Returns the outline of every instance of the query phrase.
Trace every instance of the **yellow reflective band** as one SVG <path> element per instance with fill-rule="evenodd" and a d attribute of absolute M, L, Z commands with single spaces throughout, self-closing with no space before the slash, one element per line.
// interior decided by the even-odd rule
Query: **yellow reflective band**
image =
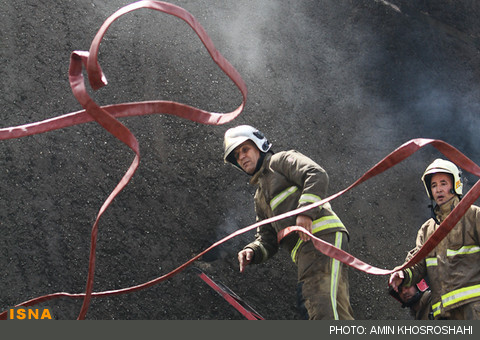
<path fill-rule="evenodd" d="M 438 315 L 438 313 L 439 315 L 441 311 L 440 304 L 441 306 L 441 302 L 439 302 L 437 303 L 433 305 L 432 304 L 432 309 L 433 315 L 434 317 Z"/>
<path fill-rule="evenodd" d="M 270 202 L 271 209 L 273 210 L 289 196 L 298 190 L 298 187 L 294 186 L 293 186 L 286 189 L 272 199 Z"/>
<path fill-rule="evenodd" d="M 299 200 L 299 204 L 304 203 L 314 203 L 319 202 L 322 200 L 321 197 L 318 196 L 313 194 L 302 194 Z M 323 208 L 331 210 L 331 206 L 329 202 L 326 202 L 326 203 L 318 207 L 321 209 Z"/>
<path fill-rule="evenodd" d="M 473 246 L 464 246 L 461 248 L 457 250 L 455 250 L 447 249 L 447 256 L 453 256 L 465 254 L 473 254 L 479 252 L 480 252 L 480 247 L 475 245 L 471 245 Z"/>
<path fill-rule="evenodd" d="M 471 298 L 480 296 L 480 284 L 478 285 L 461 288 L 448 293 L 442 296 L 442 304 L 446 307 L 461 301 L 467 300 Z"/>
<path fill-rule="evenodd" d="M 328 229 L 339 227 L 343 226 L 343 224 L 339 218 L 335 215 L 331 215 L 329 216 L 325 216 L 318 219 L 313 222 L 312 227 L 312 234 Z M 291 257 L 294 262 L 295 262 L 296 253 L 298 250 L 303 241 L 300 238 L 291 252 Z"/>
<path fill-rule="evenodd" d="M 299 203 L 305 203 L 303 202 L 313 203 L 321 201 L 321 199 L 319 196 L 312 194 L 302 194 L 299 200 Z"/>
<path fill-rule="evenodd" d="M 335 215 L 331 215 L 329 216 L 325 216 L 313 221 L 312 226 L 312 234 L 316 234 L 315 233 L 323 230 L 332 228 L 334 227 L 343 226 L 343 224 L 339 218 Z"/>
<path fill-rule="evenodd" d="M 332 258 L 332 268 L 330 286 L 331 284 L 330 291 L 330 295 L 333 312 L 334 316 L 334 320 L 339 320 L 338 316 L 337 307 L 337 297 L 338 283 L 340 272 L 340 261 L 336 260 L 337 259 Z M 341 232 L 336 232 L 335 245 L 337 248 L 341 249 L 342 241 L 342 236 L 343 236 Z"/>
<path fill-rule="evenodd" d="M 412 278 L 413 275 L 411 270 L 410 268 L 406 268 L 405 271 L 407 273 L 408 277 L 408 281 L 405 286 L 409 287 L 411 286 Z"/>
<path fill-rule="evenodd" d="M 293 262 L 297 262 L 295 261 L 296 253 L 298 250 L 298 249 L 302 243 L 303 241 L 300 239 L 299 239 L 294 247 L 291 252 L 291 257 L 293 261 Z"/>
<path fill-rule="evenodd" d="M 425 260 L 427 268 L 428 267 L 433 266 L 437 266 L 438 264 L 438 259 L 436 258 L 426 258 Z"/>

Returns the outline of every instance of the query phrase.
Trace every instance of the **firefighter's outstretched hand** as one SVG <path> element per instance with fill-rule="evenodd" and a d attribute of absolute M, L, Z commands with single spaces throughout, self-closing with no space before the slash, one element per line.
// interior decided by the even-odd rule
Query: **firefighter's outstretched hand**
<path fill-rule="evenodd" d="M 243 272 L 246 266 L 250 264 L 253 258 L 254 253 L 252 249 L 248 248 L 244 249 L 238 253 L 238 259 L 241 273 Z"/>
<path fill-rule="evenodd" d="M 402 283 L 404 279 L 404 275 L 403 271 L 399 271 L 392 273 L 389 280 L 389 284 L 397 293 L 399 287 Z"/>
<path fill-rule="evenodd" d="M 309 216 L 303 215 L 298 215 L 296 219 L 296 225 L 304 228 L 311 233 L 312 231 L 312 220 Z M 310 240 L 310 236 L 302 232 L 299 232 L 299 238 L 303 241 L 305 242 Z"/>

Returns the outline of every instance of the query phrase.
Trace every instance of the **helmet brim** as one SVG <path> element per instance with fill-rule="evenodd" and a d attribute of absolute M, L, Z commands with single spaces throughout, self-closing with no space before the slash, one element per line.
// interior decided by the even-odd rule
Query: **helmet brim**
<path fill-rule="evenodd" d="M 237 147 L 246 141 L 250 139 L 249 138 L 245 136 L 239 136 L 237 137 L 232 137 L 225 143 L 228 143 L 228 147 L 225 149 L 224 156 L 224 160 L 225 162 L 229 162 L 237 166 L 238 166 L 237 162 L 236 162 L 234 157 L 233 152 Z"/>

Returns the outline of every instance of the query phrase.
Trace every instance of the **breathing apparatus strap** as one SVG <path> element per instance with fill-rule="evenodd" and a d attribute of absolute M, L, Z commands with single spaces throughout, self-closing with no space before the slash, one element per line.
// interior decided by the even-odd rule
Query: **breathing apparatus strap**
<path fill-rule="evenodd" d="M 432 200 L 432 202 L 429 206 L 429 207 L 431 210 L 431 217 L 435 222 L 438 225 L 440 225 L 440 221 L 438 221 L 438 220 L 435 213 L 435 209 L 436 205 L 434 207 L 434 203 Z"/>
<path fill-rule="evenodd" d="M 265 160 L 266 153 L 260 151 L 260 156 L 257 162 L 256 167 L 254 173 L 254 174 L 258 172 L 262 166 L 263 164 L 264 158 Z"/>

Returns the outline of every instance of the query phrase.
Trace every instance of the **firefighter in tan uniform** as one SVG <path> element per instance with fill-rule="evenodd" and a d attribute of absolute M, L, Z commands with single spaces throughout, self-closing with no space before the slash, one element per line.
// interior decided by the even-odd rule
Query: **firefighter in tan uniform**
<path fill-rule="evenodd" d="M 260 226 L 257 230 L 256 239 L 237 254 L 241 273 L 248 264 L 259 264 L 272 257 L 278 250 L 280 246 L 290 252 L 292 259 L 298 266 L 299 307 L 305 307 L 308 314 L 303 317 L 311 319 L 353 319 L 353 314 L 349 299 L 348 267 L 337 260 L 328 257 L 315 249 L 308 235 L 303 233 L 291 233 L 278 244 L 277 233 L 288 226 L 302 226 L 316 236 L 346 251 L 348 247 L 348 234 L 346 228 L 328 204 L 308 210 L 299 215 Z M 224 161 L 232 164 L 252 177 L 249 183 L 257 187 L 254 199 L 257 222 L 319 201 L 327 195 L 328 177 L 324 169 L 309 158 L 294 150 L 275 153 L 271 150 L 271 145 L 261 132 L 249 125 L 242 125 L 226 131 L 224 141 Z"/>
<path fill-rule="evenodd" d="M 434 319 L 471 320 L 480 320 L 480 210 L 478 206 L 472 205 L 445 238 L 428 254 L 426 258 L 409 268 L 393 273 L 390 278 L 389 282 L 393 289 L 398 290 L 400 286 L 408 287 L 419 282 L 423 278 L 428 276 L 431 290 L 432 315 Z M 456 165 L 449 161 L 438 159 L 428 166 L 422 177 L 429 198 L 436 203 L 432 208 L 433 216 L 422 225 L 417 235 L 416 245 L 418 248 L 422 246 L 459 202 L 462 196 L 462 189 L 463 185 L 460 172 Z"/>

